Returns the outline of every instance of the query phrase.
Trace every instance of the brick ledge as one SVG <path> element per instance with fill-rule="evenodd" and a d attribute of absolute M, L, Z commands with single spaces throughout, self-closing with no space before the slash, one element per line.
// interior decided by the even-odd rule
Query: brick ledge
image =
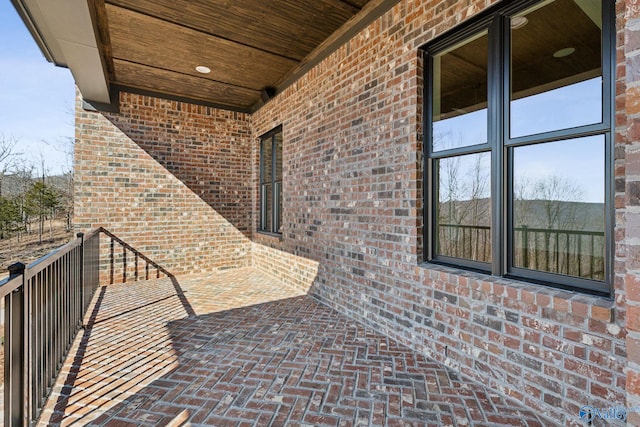
<path fill-rule="evenodd" d="M 418 265 L 426 271 L 425 277 L 468 286 L 471 289 L 483 292 L 488 295 L 499 296 L 518 300 L 542 308 L 548 308 L 560 312 L 577 315 L 586 318 L 609 323 L 615 322 L 615 299 L 558 289 L 532 283 L 525 282 L 510 278 L 497 277 L 482 273 L 459 269 L 454 267 L 428 263 L 424 262 Z"/>

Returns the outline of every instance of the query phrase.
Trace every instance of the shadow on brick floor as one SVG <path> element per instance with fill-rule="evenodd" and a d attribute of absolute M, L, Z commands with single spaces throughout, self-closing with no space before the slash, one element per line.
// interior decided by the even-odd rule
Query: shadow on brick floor
<path fill-rule="evenodd" d="M 479 384 L 460 379 L 456 373 L 333 311 L 310 297 L 290 290 L 251 269 L 242 269 L 210 277 L 180 279 L 173 283 L 168 279 L 111 286 L 100 289 L 91 321 L 73 349 L 68 362 L 40 423 L 50 425 L 178 425 L 251 426 L 311 425 L 318 426 L 444 426 L 501 425 L 542 426 L 546 424 L 531 411 L 514 404 Z"/>

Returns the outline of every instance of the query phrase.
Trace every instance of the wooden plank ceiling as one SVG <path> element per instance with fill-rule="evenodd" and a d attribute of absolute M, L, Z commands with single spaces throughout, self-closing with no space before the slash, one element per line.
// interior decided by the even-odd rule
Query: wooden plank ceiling
<path fill-rule="evenodd" d="M 203 102 L 235 110 L 250 111 L 261 104 L 261 95 L 266 88 L 276 88 L 288 79 L 332 35 L 357 19 L 370 0 L 132 0 L 94 0 L 94 14 L 110 84 L 120 87 L 145 91 Z M 202 74 L 195 70 L 196 66 L 206 66 L 212 71 L 208 74 Z M 372 0 L 370 5 L 384 3 L 380 0 Z"/>

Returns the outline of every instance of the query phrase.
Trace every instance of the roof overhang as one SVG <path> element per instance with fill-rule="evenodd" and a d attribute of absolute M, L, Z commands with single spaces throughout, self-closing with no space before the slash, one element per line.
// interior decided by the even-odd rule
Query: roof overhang
<path fill-rule="evenodd" d="M 396 4 L 399 0 L 275 0 L 266 4 L 261 0 L 237 0 L 232 2 L 212 0 L 11 0 L 48 61 L 60 66 L 69 68 L 84 99 L 97 109 L 117 110 L 117 91 L 121 90 L 181 100 L 244 112 L 255 111 Z M 204 75 L 195 72 L 195 65 L 208 65 L 212 74 Z"/>
<path fill-rule="evenodd" d="M 96 38 L 88 2 L 75 0 L 12 0 L 15 7 L 25 23 L 47 60 L 59 66 L 66 67 L 70 69 L 77 85 L 86 100 L 106 104 L 111 103 L 108 81 Z"/>

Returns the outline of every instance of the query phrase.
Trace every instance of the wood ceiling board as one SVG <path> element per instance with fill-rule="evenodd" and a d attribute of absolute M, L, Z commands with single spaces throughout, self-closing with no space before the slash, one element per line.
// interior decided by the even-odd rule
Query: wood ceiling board
<path fill-rule="evenodd" d="M 108 23 L 108 19 L 106 13 L 104 0 L 89 0 L 88 4 L 95 31 L 96 40 L 100 47 L 100 51 L 102 58 L 109 80 L 114 80 L 114 73 L 112 55 Z"/>
<path fill-rule="evenodd" d="M 116 79 L 115 84 L 176 96 L 195 99 L 236 109 L 248 110 L 260 97 L 260 92 L 253 90 L 234 86 L 199 77 L 194 77 L 156 68 L 115 59 L 114 64 Z"/>
<path fill-rule="evenodd" d="M 304 57 L 355 14 L 359 12 L 359 8 L 338 0 L 318 0 L 305 2 L 297 0 L 277 0 L 266 2 L 259 0 L 191 0 L 109 0 L 109 3 L 123 7 L 220 37 L 300 61 Z"/>
<path fill-rule="evenodd" d="M 370 1 L 368 0 L 344 0 L 345 2 L 350 4 L 361 9 L 362 8 Z"/>
<path fill-rule="evenodd" d="M 601 31 L 597 26 L 576 4 L 573 0 L 557 0 L 527 15 L 529 22 L 520 29 L 512 30 L 513 80 L 512 84 L 514 92 L 524 91 L 522 95 L 531 93 L 530 89 L 574 76 L 596 75 L 600 73 L 601 65 Z M 576 48 L 575 53 L 562 58 L 553 58 L 555 51 L 569 47 Z"/>
<path fill-rule="evenodd" d="M 528 23 L 522 28 L 511 30 L 512 40 L 513 69 L 512 74 L 513 100 L 536 94 L 595 77 L 601 74 L 600 30 L 597 25 L 573 0 L 557 0 L 526 15 L 529 19 Z M 441 111 L 443 115 L 458 115 L 460 110 L 472 111 L 486 107 L 487 87 L 486 79 L 487 55 L 486 39 L 477 39 L 443 57 Z M 567 47 L 575 47 L 575 53 L 562 58 L 553 58 L 554 52 Z"/>
<path fill-rule="evenodd" d="M 312 68 L 330 55 L 341 46 L 347 42 L 365 27 L 391 9 L 400 0 L 368 0 L 362 10 L 346 22 L 321 43 L 295 67 L 293 68 L 279 80 L 275 86 L 280 92 L 292 84 Z M 254 110 L 260 109 L 261 105 L 259 104 L 254 107 Z"/>
<path fill-rule="evenodd" d="M 285 73 L 298 63 L 295 61 L 183 27 L 112 5 L 107 4 L 106 8 L 109 22 L 111 45 L 114 60 L 118 59 L 190 75 L 223 82 L 256 90 L 260 90 L 267 86 L 272 86 Z M 197 65 L 204 65 L 212 70 L 210 74 L 203 75 L 194 70 Z"/>
<path fill-rule="evenodd" d="M 474 39 L 441 56 L 440 82 L 441 98 L 440 113 L 442 118 L 459 115 L 462 110 L 469 112 L 486 107 L 488 92 L 487 80 L 488 76 L 488 36 L 486 35 Z"/>

